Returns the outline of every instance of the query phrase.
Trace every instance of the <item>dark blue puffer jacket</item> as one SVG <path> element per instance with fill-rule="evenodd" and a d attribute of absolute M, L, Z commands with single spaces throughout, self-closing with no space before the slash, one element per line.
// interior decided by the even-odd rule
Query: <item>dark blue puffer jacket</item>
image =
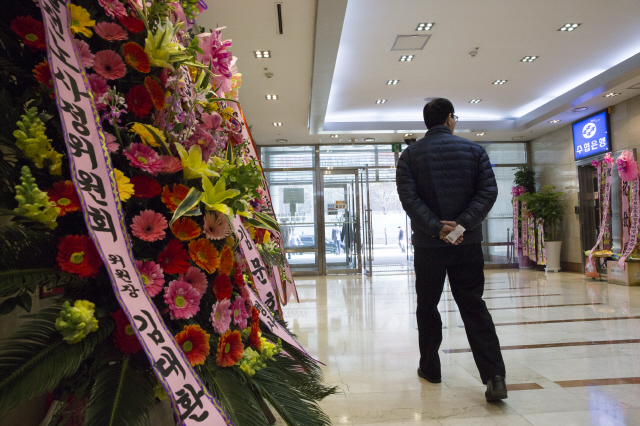
<path fill-rule="evenodd" d="M 413 232 L 412 243 L 418 247 L 439 247 L 449 244 L 439 239 L 439 233 L 442 228 L 441 220 L 454 221 L 466 228 L 462 244 L 480 243 L 482 239 L 482 222 L 491 209 L 497 198 L 498 190 L 494 174 L 486 151 L 478 144 L 452 134 L 449 128 L 443 125 L 431 127 L 424 137 L 411 145 L 401 154 L 397 167 L 396 176 L 397 189 L 402 206 L 410 218 Z"/>

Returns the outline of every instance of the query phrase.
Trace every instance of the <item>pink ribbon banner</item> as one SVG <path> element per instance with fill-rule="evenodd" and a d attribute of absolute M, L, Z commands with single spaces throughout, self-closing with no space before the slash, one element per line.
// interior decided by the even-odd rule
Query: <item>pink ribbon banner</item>
<path fill-rule="evenodd" d="M 39 0 L 46 30 L 47 54 L 55 89 L 57 103 L 62 122 L 73 182 L 80 198 L 86 225 L 108 271 L 115 294 L 145 352 L 156 375 L 168 394 L 180 425 L 191 426 L 203 424 L 217 426 L 233 424 L 214 397 L 208 392 L 191 366 L 182 350 L 166 327 L 154 304 L 147 295 L 135 263 L 122 212 L 114 173 L 90 87 L 83 67 L 74 46 L 69 26 L 68 0 Z"/>
<path fill-rule="evenodd" d="M 618 261 L 619 266 L 624 270 L 627 257 L 629 256 L 634 249 L 637 241 L 638 231 L 638 227 L 640 219 L 640 211 L 639 188 L 639 179 L 637 176 L 632 183 L 631 188 L 632 197 L 631 210 L 631 234 L 630 232 L 629 240 L 621 257 Z"/>
<path fill-rule="evenodd" d="M 519 211 L 519 199 L 515 196 L 512 202 L 513 206 L 513 230 L 514 252 L 516 256 L 519 249 L 519 225 L 518 221 Z"/>
<path fill-rule="evenodd" d="M 605 187 L 604 202 L 604 206 L 600 228 L 598 238 L 596 243 L 590 252 L 589 257 L 589 261 L 591 261 L 592 255 L 593 253 L 598 247 L 602 241 L 607 224 L 609 207 L 610 200 L 611 182 L 612 171 L 613 167 L 611 162 L 606 163 L 606 176 Z M 598 169 L 599 173 L 601 167 L 599 164 Z"/>
<path fill-rule="evenodd" d="M 527 219 L 528 223 L 528 231 L 529 235 L 528 238 L 529 248 L 528 246 L 529 257 L 533 262 L 537 262 L 536 255 L 536 245 L 535 226 L 533 217 L 529 214 Z"/>
<path fill-rule="evenodd" d="M 623 252 L 625 251 L 628 243 L 629 243 L 630 229 L 629 193 L 631 186 L 631 182 L 627 181 L 621 180 L 621 198 L 622 234 L 622 242 Z"/>
<path fill-rule="evenodd" d="M 537 254 L 538 262 L 537 260 L 538 265 L 546 265 L 546 249 L 544 246 L 545 243 L 544 238 L 544 220 L 540 218 L 537 220 L 538 230 L 538 256 Z"/>
<path fill-rule="evenodd" d="M 265 324 L 269 327 L 269 331 L 298 349 L 311 358 L 302 347 L 285 328 L 278 323 L 273 316 L 270 311 L 275 311 L 276 307 L 276 302 L 272 286 L 268 279 L 268 273 L 262 261 L 261 257 L 243 224 L 239 215 L 235 215 L 232 224 L 241 246 L 243 255 L 246 260 L 258 292 L 258 296 L 251 289 L 250 293 L 252 304 L 258 310 L 260 317 Z"/>
<path fill-rule="evenodd" d="M 528 239 L 528 214 L 525 201 L 521 206 L 521 224 L 522 228 L 521 237 L 522 241 L 521 242 L 522 253 L 523 257 L 528 257 L 528 246 L 529 248 Z"/>

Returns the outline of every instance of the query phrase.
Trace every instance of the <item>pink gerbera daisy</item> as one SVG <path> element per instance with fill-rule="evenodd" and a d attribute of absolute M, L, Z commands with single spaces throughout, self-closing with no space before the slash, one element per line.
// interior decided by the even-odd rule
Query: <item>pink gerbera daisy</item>
<path fill-rule="evenodd" d="M 120 1 L 116 0 L 98 0 L 99 4 L 104 8 L 106 14 L 111 17 L 123 17 L 127 16 L 126 10 L 124 6 Z"/>
<path fill-rule="evenodd" d="M 234 324 L 235 324 L 241 329 L 245 329 L 247 326 L 247 319 L 249 316 L 246 309 L 244 299 L 241 297 L 236 297 L 231 307 L 232 315 Z"/>
<path fill-rule="evenodd" d="M 120 56 L 115 52 L 111 50 L 101 50 L 94 55 L 93 68 L 99 75 L 107 80 L 114 80 L 123 77 L 126 73 L 126 67 L 124 62 Z"/>
<path fill-rule="evenodd" d="M 115 136 L 109 133 L 105 132 L 104 133 L 106 142 L 108 150 L 110 153 L 114 153 L 118 151 L 120 147 Z"/>
<path fill-rule="evenodd" d="M 188 283 L 180 280 L 175 280 L 170 282 L 168 287 L 165 287 L 164 298 L 165 301 L 169 307 L 171 319 L 189 319 L 199 311 L 199 305 L 201 297 L 200 293 Z"/>
<path fill-rule="evenodd" d="M 109 88 L 106 80 L 97 74 L 88 74 L 87 78 L 88 78 L 95 100 L 103 96 L 108 92 Z"/>
<path fill-rule="evenodd" d="M 112 41 L 127 40 L 128 36 L 127 32 L 119 25 L 111 22 L 101 22 L 96 24 L 94 28 L 96 34 L 105 40 Z"/>
<path fill-rule="evenodd" d="M 164 230 L 169 226 L 166 219 L 163 215 L 152 210 L 145 210 L 133 218 L 133 222 L 131 228 L 133 235 L 142 240 L 151 242 L 163 239 L 166 235 Z"/>
<path fill-rule="evenodd" d="M 136 167 L 153 175 L 162 169 L 163 163 L 156 151 L 142 143 L 134 143 L 124 150 L 124 154 L 129 160 L 132 166 Z"/>
<path fill-rule="evenodd" d="M 206 212 L 204 218 L 204 230 L 206 237 L 213 240 L 217 240 L 222 239 L 229 235 L 231 231 L 228 221 L 222 213 L 218 212 Z"/>
<path fill-rule="evenodd" d="M 163 270 L 158 264 L 152 261 L 136 261 L 137 266 L 142 278 L 143 282 L 150 297 L 154 297 L 162 291 L 165 282 Z"/>
<path fill-rule="evenodd" d="M 199 268 L 191 266 L 188 270 L 184 273 L 179 274 L 179 280 L 186 282 L 190 284 L 201 294 L 202 294 L 207 290 L 208 284 L 206 276 Z"/>
<path fill-rule="evenodd" d="M 172 156 L 167 155 L 163 155 L 161 158 L 163 162 L 162 170 L 161 168 L 160 173 L 173 173 L 183 169 L 180 160 Z"/>
<path fill-rule="evenodd" d="M 81 40 L 73 38 L 73 41 L 80 57 L 84 68 L 90 68 L 93 66 L 94 56 L 91 52 L 88 44 Z"/>
<path fill-rule="evenodd" d="M 228 330 L 231 322 L 231 312 L 229 308 L 231 303 L 229 299 L 225 299 L 217 302 L 213 305 L 212 313 L 210 318 L 214 329 L 216 332 L 222 334 Z"/>

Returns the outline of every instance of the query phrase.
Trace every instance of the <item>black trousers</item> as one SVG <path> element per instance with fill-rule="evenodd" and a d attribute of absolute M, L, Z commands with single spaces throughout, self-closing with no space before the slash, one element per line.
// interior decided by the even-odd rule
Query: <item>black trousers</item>
<path fill-rule="evenodd" d="M 419 332 L 420 367 L 424 373 L 431 377 L 437 378 L 441 377 L 441 367 L 438 352 L 442 339 L 442 321 L 437 307 L 442 294 L 446 275 L 448 274 L 451 290 L 460 312 L 471 349 L 483 383 L 487 382 L 495 375 L 505 376 L 505 368 L 495 327 L 491 316 L 482 297 L 484 289 L 484 262 L 481 243 L 464 245 L 429 248 L 415 247 L 415 264 L 417 303 L 417 320 Z"/>

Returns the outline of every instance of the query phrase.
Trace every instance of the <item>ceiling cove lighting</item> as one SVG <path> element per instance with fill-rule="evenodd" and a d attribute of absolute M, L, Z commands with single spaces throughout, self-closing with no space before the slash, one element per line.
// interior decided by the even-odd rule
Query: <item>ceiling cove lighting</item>
<path fill-rule="evenodd" d="M 572 109 L 573 112 L 581 112 L 589 110 L 589 107 L 580 107 Z"/>
<path fill-rule="evenodd" d="M 431 30 L 434 25 L 433 21 L 428 23 L 419 23 L 416 28 L 416 31 L 426 31 Z"/>
<path fill-rule="evenodd" d="M 380 99 L 376 101 L 376 104 L 382 104 L 386 103 L 387 100 L 385 99 Z"/>
<path fill-rule="evenodd" d="M 415 55 L 402 55 L 399 60 L 400 61 L 412 61 Z"/>
<path fill-rule="evenodd" d="M 483 132 L 479 133 L 477 133 L 476 136 L 483 136 L 486 134 Z"/>
<path fill-rule="evenodd" d="M 266 99 L 269 100 L 277 100 L 278 98 L 278 96 L 276 95 L 266 95 Z"/>
<path fill-rule="evenodd" d="M 274 121 L 273 126 L 278 127 L 282 126 L 282 123 L 280 122 L 275 122 Z"/>
<path fill-rule="evenodd" d="M 399 82 L 399 80 L 388 80 L 386 84 L 389 85 L 397 85 Z"/>
<path fill-rule="evenodd" d="M 526 56 L 519 61 L 521 62 L 532 62 L 536 60 L 539 56 Z"/>
<path fill-rule="evenodd" d="M 270 58 L 270 51 L 268 50 L 266 51 L 254 51 L 254 54 L 255 58 Z"/>
<path fill-rule="evenodd" d="M 329 136 L 332 138 L 337 138 L 340 136 L 336 134 Z"/>
<path fill-rule="evenodd" d="M 566 23 L 565 25 L 558 29 L 558 31 L 570 32 L 574 30 L 582 24 L 578 23 Z"/>
<path fill-rule="evenodd" d="M 481 99 L 473 99 L 468 102 L 471 104 L 476 104 L 481 102 Z"/>
<path fill-rule="evenodd" d="M 495 80 L 493 83 L 493 85 L 503 85 L 509 80 Z"/>
<path fill-rule="evenodd" d="M 547 123 L 554 124 L 559 122 L 562 120 L 556 119 L 550 121 Z"/>
<path fill-rule="evenodd" d="M 622 94 L 620 93 L 613 92 L 609 93 L 603 96 L 609 98 L 611 97 L 614 97 Z"/>

